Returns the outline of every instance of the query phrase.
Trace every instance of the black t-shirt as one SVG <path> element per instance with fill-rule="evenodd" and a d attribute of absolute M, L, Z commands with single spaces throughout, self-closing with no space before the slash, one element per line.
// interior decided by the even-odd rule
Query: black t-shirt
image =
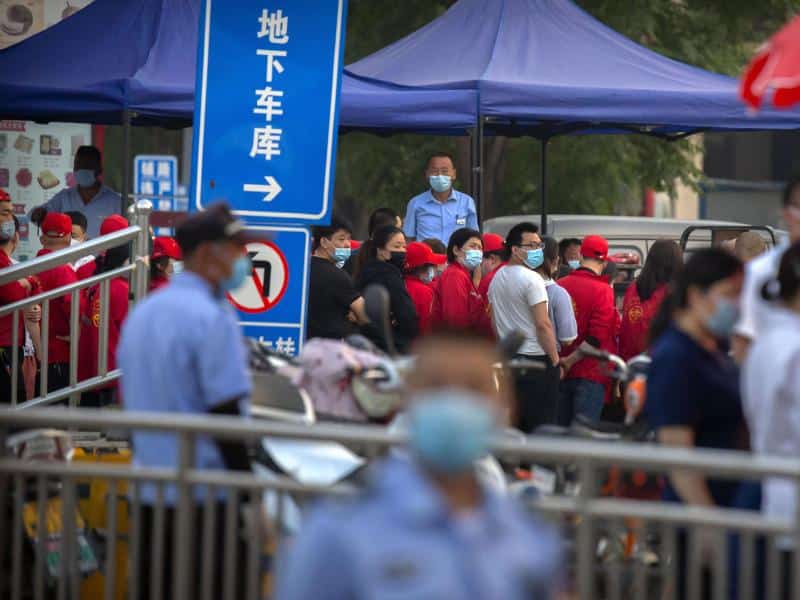
<path fill-rule="evenodd" d="M 350 276 L 330 261 L 319 257 L 312 257 L 310 268 L 310 281 L 307 334 L 308 339 L 316 337 L 336 339 L 341 339 L 356 332 L 356 325 L 350 322 L 347 317 L 351 304 L 361 295 L 356 289 Z"/>

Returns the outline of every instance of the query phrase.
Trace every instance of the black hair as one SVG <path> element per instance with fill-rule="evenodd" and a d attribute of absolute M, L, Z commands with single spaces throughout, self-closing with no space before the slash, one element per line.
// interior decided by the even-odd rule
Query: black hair
<path fill-rule="evenodd" d="M 462 248 L 471 238 L 476 238 L 482 241 L 480 232 L 469 228 L 462 228 L 454 231 L 448 242 L 446 251 L 448 262 L 452 263 L 456 263 L 455 248 Z"/>
<path fill-rule="evenodd" d="M 650 249 L 643 268 L 635 284 L 640 300 L 644 302 L 650 298 L 661 285 L 666 284 L 673 280 L 678 273 L 683 267 L 683 256 L 679 245 L 671 240 L 657 240 Z"/>
<path fill-rule="evenodd" d="M 100 163 L 101 163 L 102 159 L 101 153 L 99 149 L 92 145 L 82 145 L 76 150 L 75 157 L 81 156 L 93 159 Z"/>
<path fill-rule="evenodd" d="M 377 250 L 384 248 L 395 235 L 399 234 L 403 234 L 403 230 L 393 225 L 389 225 L 377 229 L 371 238 L 363 243 L 358 252 L 353 274 L 353 278 L 357 279 L 366 263 L 377 258 Z"/>
<path fill-rule="evenodd" d="M 792 197 L 796 188 L 800 187 L 800 175 L 793 175 L 787 182 L 784 188 L 782 198 L 784 208 L 788 207 L 791 203 Z"/>
<path fill-rule="evenodd" d="M 559 257 L 559 244 L 553 237 L 545 236 L 542 241 L 544 245 L 544 258 L 546 262 L 554 263 Z"/>
<path fill-rule="evenodd" d="M 558 245 L 559 249 L 559 255 L 563 262 L 566 262 L 566 257 L 565 259 L 566 251 L 572 246 L 582 246 L 582 241 L 577 238 L 565 238 L 560 241 Z"/>
<path fill-rule="evenodd" d="M 160 278 L 163 276 L 166 269 L 169 264 L 170 257 L 166 256 L 160 256 L 155 259 L 150 258 L 150 276 L 151 280 Z"/>
<path fill-rule="evenodd" d="M 794 244 L 785 251 L 781 258 L 780 264 L 777 277 L 765 283 L 761 290 L 761 294 L 764 299 L 770 301 L 780 300 L 784 302 L 789 302 L 795 299 L 800 291 L 800 242 Z"/>
<path fill-rule="evenodd" d="M 103 273 L 121 267 L 130 256 L 130 250 L 129 243 L 106 250 L 95 259 L 96 265 L 96 274 Z"/>
<path fill-rule="evenodd" d="M 395 226 L 399 217 L 398 213 L 390 207 L 382 207 L 374 210 L 371 214 L 368 221 L 368 232 L 370 239 L 377 229 L 388 226 Z"/>
<path fill-rule="evenodd" d="M 534 233 L 538 234 L 539 230 L 538 226 L 530 222 L 524 222 L 518 224 L 511 228 L 506 237 L 505 245 L 507 251 L 507 255 L 511 255 L 513 247 L 518 246 L 522 243 L 523 234 L 528 233 Z"/>
<path fill-rule="evenodd" d="M 609 279 L 612 283 L 618 272 L 618 266 L 616 262 L 608 259 L 605 263 L 603 270 L 601 274 Z"/>
<path fill-rule="evenodd" d="M 448 158 L 455 169 L 455 162 L 454 158 L 449 152 L 439 151 L 429 155 L 426 161 L 426 170 L 430 164 L 431 160 L 435 158 Z"/>
<path fill-rule="evenodd" d="M 336 216 L 333 216 L 329 225 L 311 226 L 312 238 L 312 250 L 316 250 L 319 246 L 322 238 L 330 238 L 339 231 L 344 231 L 352 235 L 352 226 L 345 220 Z"/>
<path fill-rule="evenodd" d="M 436 254 L 446 254 L 446 248 L 445 244 L 441 241 L 435 238 L 427 238 L 421 242 L 426 245 Z"/>
<path fill-rule="evenodd" d="M 79 226 L 85 234 L 88 227 L 88 222 L 86 216 L 82 212 L 78 211 L 68 211 L 64 213 L 71 218 L 72 224 Z"/>
<path fill-rule="evenodd" d="M 683 309 L 688 306 L 688 293 L 691 288 L 697 288 L 705 292 L 716 283 L 742 272 L 743 264 L 736 256 L 719 248 L 703 248 L 693 253 L 687 262 L 674 279 L 668 293 L 651 325 L 649 337 L 651 343 L 658 339 L 669 326 L 677 310 Z"/>

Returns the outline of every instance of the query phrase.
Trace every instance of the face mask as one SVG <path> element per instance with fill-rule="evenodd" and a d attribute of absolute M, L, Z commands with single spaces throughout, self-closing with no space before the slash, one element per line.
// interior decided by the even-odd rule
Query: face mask
<path fill-rule="evenodd" d="M 15 225 L 13 221 L 6 221 L 0 224 L 0 238 L 7 240 L 12 239 L 15 233 Z"/>
<path fill-rule="evenodd" d="M 533 269 L 537 269 L 543 264 L 544 260 L 544 256 L 543 249 L 539 248 L 540 249 L 529 249 L 526 256 L 525 261 L 526 265 Z"/>
<path fill-rule="evenodd" d="M 406 260 L 406 252 L 397 252 L 393 251 L 390 258 L 388 262 L 396 267 L 401 270 L 404 268 Z"/>
<path fill-rule="evenodd" d="M 334 248 L 334 253 L 333 258 L 334 262 L 343 264 L 346 260 L 350 258 L 351 254 L 351 250 L 349 247 L 341 248 Z"/>
<path fill-rule="evenodd" d="M 184 271 L 184 265 L 183 261 L 173 261 L 172 264 L 173 275 L 176 275 Z"/>
<path fill-rule="evenodd" d="M 420 277 L 421 281 L 427 284 L 431 283 L 435 277 L 436 272 L 434 268 L 430 268 Z"/>
<path fill-rule="evenodd" d="M 429 177 L 429 183 L 432 189 L 436 192 L 442 193 L 450 189 L 452 184 L 451 176 L 445 175 L 433 175 Z"/>
<path fill-rule="evenodd" d="M 484 456 L 489 448 L 492 434 L 495 429 L 494 415 L 482 397 L 468 391 L 457 389 L 446 389 L 424 392 L 415 398 L 409 413 L 409 442 L 412 449 L 421 462 L 434 471 L 449 474 L 463 473 L 471 468 L 474 461 Z"/>
<path fill-rule="evenodd" d="M 223 291 L 227 292 L 238 289 L 243 285 L 245 281 L 252 273 L 252 264 L 248 256 L 242 255 L 234 261 L 231 275 L 227 278 L 220 282 L 220 287 Z"/>
<path fill-rule="evenodd" d="M 94 171 L 89 169 L 81 169 L 74 172 L 75 180 L 78 186 L 84 188 L 92 187 L 96 181 L 96 177 Z"/>
<path fill-rule="evenodd" d="M 579 268 L 580 266 L 580 261 L 578 260 L 570 260 L 569 262 L 568 260 L 568 265 L 571 270 L 575 270 Z"/>
<path fill-rule="evenodd" d="M 469 250 L 465 250 L 464 265 L 466 267 L 470 270 L 473 270 L 479 266 L 480 266 L 483 260 L 483 252 L 480 250 L 471 249 Z"/>
<path fill-rule="evenodd" d="M 717 301 L 715 311 L 708 319 L 706 323 L 707 327 L 717 338 L 722 339 L 729 337 L 739 319 L 739 309 L 737 304 L 730 300 L 722 298 Z"/>

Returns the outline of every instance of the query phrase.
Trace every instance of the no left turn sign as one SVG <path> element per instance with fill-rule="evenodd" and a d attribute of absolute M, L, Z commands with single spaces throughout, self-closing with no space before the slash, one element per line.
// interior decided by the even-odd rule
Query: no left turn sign
<path fill-rule="evenodd" d="M 261 241 L 247 244 L 247 252 L 250 257 L 253 267 L 252 274 L 241 287 L 227 294 L 229 301 L 238 309 L 247 313 L 258 313 L 266 311 L 278 304 L 286 292 L 289 281 L 289 270 L 286 258 L 278 247 L 271 242 Z"/>

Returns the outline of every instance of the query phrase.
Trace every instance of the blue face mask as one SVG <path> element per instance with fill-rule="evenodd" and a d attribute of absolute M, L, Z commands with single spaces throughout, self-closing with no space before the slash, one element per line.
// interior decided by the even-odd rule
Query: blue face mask
<path fill-rule="evenodd" d="M 234 261 L 231 275 L 227 278 L 220 282 L 220 287 L 225 293 L 240 288 L 252 273 L 252 264 L 248 256 L 242 255 Z"/>
<path fill-rule="evenodd" d="M 717 301 L 715 311 L 708 320 L 706 324 L 709 330 L 719 339 L 726 339 L 731 335 L 740 315 L 738 305 L 733 301 L 726 299 L 721 299 Z"/>
<path fill-rule="evenodd" d="M 543 264 L 544 260 L 544 256 L 543 249 L 539 248 L 540 249 L 528 249 L 525 261 L 526 265 L 533 269 L 537 269 Z"/>
<path fill-rule="evenodd" d="M 483 260 L 483 254 L 482 250 L 469 249 L 471 250 L 465 250 L 464 265 L 467 269 L 472 270 L 480 266 Z"/>
<path fill-rule="evenodd" d="M 96 182 L 96 177 L 94 171 L 89 169 L 81 169 L 74 172 L 75 180 L 78 186 L 84 188 L 92 187 Z"/>
<path fill-rule="evenodd" d="M 337 263 L 344 263 L 350 258 L 351 254 L 351 250 L 349 247 L 341 248 L 336 247 L 334 250 L 333 260 Z"/>
<path fill-rule="evenodd" d="M 172 265 L 173 271 L 173 275 L 176 275 L 180 273 L 184 270 L 184 265 L 183 261 L 173 261 Z"/>
<path fill-rule="evenodd" d="M 429 268 L 426 272 L 422 274 L 420 278 L 423 283 L 430 284 L 435 277 L 436 272 L 434 268 Z"/>
<path fill-rule="evenodd" d="M 422 463 L 432 470 L 447 474 L 458 474 L 469 470 L 475 460 L 487 454 L 496 425 L 495 419 L 486 399 L 471 392 L 454 388 L 420 393 L 414 399 L 409 414 L 409 441 L 411 448 Z"/>
<path fill-rule="evenodd" d="M 578 260 L 572 260 L 568 261 L 568 266 L 569 266 L 571 270 L 575 270 L 579 268 L 580 266 L 580 261 Z"/>
<path fill-rule="evenodd" d="M 429 177 L 429 183 L 432 189 L 436 192 L 442 193 L 450 189 L 452 185 L 452 180 L 450 176 L 446 175 L 433 175 Z"/>
<path fill-rule="evenodd" d="M 14 221 L 7 221 L 0 224 L 0 239 L 9 240 L 13 237 L 16 231 Z"/>

